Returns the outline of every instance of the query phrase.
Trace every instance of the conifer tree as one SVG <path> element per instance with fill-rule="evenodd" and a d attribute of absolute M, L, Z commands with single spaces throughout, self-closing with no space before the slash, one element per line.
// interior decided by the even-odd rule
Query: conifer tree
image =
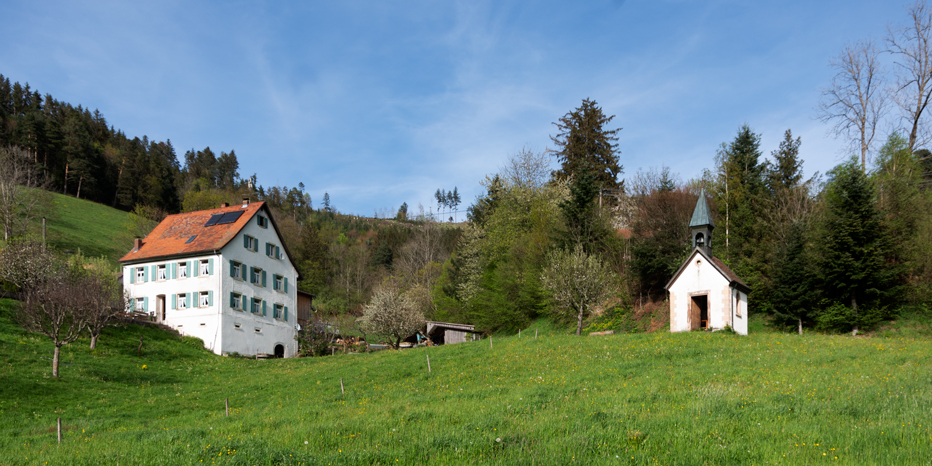
<path fill-rule="evenodd" d="M 884 306 L 889 304 L 888 298 L 896 295 L 893 279 L 896 271 L 885 259 L 890 249 L 889 234 L 882 221 L 875 199 L 873 187 L 856 160 L 852 158 L 830 171 L 831 179 L 825 193 L 826 207 L 822 236 L 820 241 L 821 259 L 820 270 L 827 301 L 838 305 L 820 317 L 824 324 L 831 327 L 847 326 L 856 334 L 861 327 L 868 327 L 884 317 Z"/>
<path fill-rule="evenodd" d="M 583 100 L 580 107 L 560 118 L 558 122 L 553 123 L 559 131 L 556 136 L 551 136 L 552 140 L 560 150 L 553 153 L 561 164 L 561 168 L 553 173 L 554 178 L 564 180 L 578 175 L 585 170 L 591 171 L 597 188 L 617 189 L 624 186 L 618 179 L 624 172 L 618 156 L 616 135 L 620 129 L 605 128 L 615 116 L 605 116 L 596 101 L 587 99 Z"/>

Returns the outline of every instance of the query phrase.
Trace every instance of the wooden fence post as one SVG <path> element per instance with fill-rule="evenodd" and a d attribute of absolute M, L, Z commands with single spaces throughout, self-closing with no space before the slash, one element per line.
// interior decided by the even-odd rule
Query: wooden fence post
<path fill-rule="evenodd" d="M 535 330 L 535 339 L 536 339 L 538 335 L 538 331 L 536 328 Z"/>
<path fill-rule="evenodd" d="M 228 418 L 229 415 L 229 402 L 227 397 L 225 400 L 225 413 Z"/>
<path fill-rule="evenodd" d="M 428 371 L 430 374 L 431 370 L 431 367 L 429 357 L 429 355 L 427 355 L 427 363 Z"/>
<path fill-rule="evenodd" d="M 492 338 L 490 335 L 490 349 L 493 349 L 493 345 Z"/>
<path fill-rule="evenodd" d="M 57 438 L 59 445 L 62 441 L 62 421 L 60 417 L 58 417 L 57 420 Z"/>
<path fill-rule="evenodd" d="M 340 377 L 341 395 L 345 396 L 345 392 L 344 388 L 343 379 L 341 378 Z"/>

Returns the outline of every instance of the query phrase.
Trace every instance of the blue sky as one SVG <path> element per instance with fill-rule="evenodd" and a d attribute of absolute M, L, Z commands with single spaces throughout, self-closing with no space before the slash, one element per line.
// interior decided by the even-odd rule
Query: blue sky
<path fill-rule="evenodd" d="M 845 157 L 843 141 L 834 139 L 814 116 L 821 88 L 828 85 L 833 74 L 828 64 L 846 42 L 885 35 L 887 26 L 906 20 L 905 2 L 820 0 L 798 2 L 597 0 L 589 2 L 352 2 L 74 2 L 8 1 L 0 3 L 0 73 L 59 99 L 102 111 L 109 122 L 129 135 L 171 140 L 180 158 L 187 149 L 236 150 L 243 177 L 255 173 L 263 186 L 304 184 L 318 207 L 326 191 L 340 212 L 368 215 L 407 203 L 415 211 L 419 202 L 427 209 L 437 189 L 459 188 L 466 208 L 481 191 L 479 181 L 524 147 L 539 151 L 552 146 L 553 122 L 588 98 L 596 100 L 619 128 L 620 157 L 628 177 L 641 168 L 668 166 L 686 180 L 712 167 L 716 149 L 746 123 L 763 136 L 762 151 L 769 155 L 788 128 L 801 137 L 805 174 L 827 171 Z"/>

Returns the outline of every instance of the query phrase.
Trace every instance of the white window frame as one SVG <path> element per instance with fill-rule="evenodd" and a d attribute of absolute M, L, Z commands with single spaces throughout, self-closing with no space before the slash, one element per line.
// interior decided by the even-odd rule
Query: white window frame
<path fill-rule="evenodd" d="M 284 292 L 283 288 L 284 278 L 283 276 L 277 274 L 273 274 L 273 289 L 277 291 Z"/>
<path fill-rule="evenodd" d="M 244 270 L 243 264 L 237 261 L 233 261 L 233 276 L 232 278 L 236 279 L 243 280 L 245 275 Z"/>
<path fill-rule="evenodd" d="M 178 263 L 178 273 L 177 278 L 187 278 L 187 261 L 183 261 Z"/>
<path fill-rule="evenodd" d="M 187 293 L 178 293 L 176 296 L 176 309 L 178 310 L 182 310 L 187 309 L 186 298 Z"/>
<path fill-rule="evenodd" d="M 145 272 L 144 267 L 137 267 L 135 268 L 136 278 L 136 283 L 140 283 L 144 282 L 145 278 Z"/>
<path fill-rule="evenodd" d="M 156 280 L 163 281 L 167 280 L 167 267 L 164 263 L 163 265 L 157 265 L 156 268 Z"/>
<path fill-rule="evenodd" d="M 258 248 L 258 240 L 254 237 L 250 235 L 245 235 L 247 239 L 248 243 L 247 247 L 245 248 L 250 251 L 255 252 Z"/>
<path fill-rule="evenodd" d="M 135 301 L 134 310 L 138 312 L 145 312 L 145 298 L 143 297 L 139 297 L 135 299 Z"/>
<path fill-rule="evenodd" d="M 243 307 L 243 295 L 240 293 L 234 293 L 236 292 L 232 293 L 232 294 L 234 302 L 232 308 L 236 310 L 244 310 Z"/>
<path fill-rule="evenodd" d="M 255 266 L 252 270 L 252 274 L 250 277 L 250 283 L 251 283 L 257 286 L 262 286 L 261 276 L 263 269 Z"/>
<path fill-rule="evenodd" d="M 250 306 L 250 311 L 254 314 L 256 314 L 261 315 L 262 309 L 261 311 L 261 306 L 262 300 L 258 298 L 252 298 L 250 301 L 251 305 Z"/>
<path fill-rule="evenodd" d="M 280 320 L 284 319 L 283 318 L 284 306 L 285 305 L 276 303 L 273 307 L 273 318 Z"/>
<path fill-rule="evenodd" d="M 204 260 L 199 260 L 199 266 L 200 274 L 198 275 L 205 276 L 209 275 L 209 260 L 207 259 L 202 259 Z"/>
<path fill-rule="evenodd" d="M 202 291 L 198 293 L 198 307 L 209 307 L 209 292 L 207 291 Z"/>
<path fill-rule="evenodd" d="M 257 223 L 260 227 L 264 228 L 268 228 L 268 218 L 264 216 L 259 215 L 257 221 Z"/>

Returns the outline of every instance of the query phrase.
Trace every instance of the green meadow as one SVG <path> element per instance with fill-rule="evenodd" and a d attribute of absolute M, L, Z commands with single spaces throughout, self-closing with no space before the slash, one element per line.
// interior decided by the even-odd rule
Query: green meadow
<path fill-rule="evenodd" d="M 48 220 L 47 235 L 50 246 L 60 250 L 80 251 L 85 257 L 94 257 L 105 256 L 115 267 L 118 259 L 127 253 L 132 246 L 132 240 L 120 238 L 130 214 L 116 209 L 89 201 L 50 192 L 53 198 L 54 216 Z"/>
<path fill-rule="evenodd" d="M 0 464 L 245 464 L 660 464 L 925 464 L 932 456 L 932 368 L 932 345 L 924 339 L 775 334 L 667 333 L 581 337 L 529 330 L 518 336 L 448 346 L 318 358 L 259 361 L 215 356 L 199 347 L 199 342 L 155 329 L 132 326 L 109 329 L 93 352 L 85 339 L 64 348 L 60 380 L 49 379 L 52 347 L 44 338 L 24 332 L 9 320 L 18 303 L 4 299 L 0 306 Z M 56 418 L 63 418 L 64 441 L 56 443 Z M 224 399 L 229 399 L 230 415 L 225 415 Z M 141 336 L 144 351 L 136 353 Z"/>

